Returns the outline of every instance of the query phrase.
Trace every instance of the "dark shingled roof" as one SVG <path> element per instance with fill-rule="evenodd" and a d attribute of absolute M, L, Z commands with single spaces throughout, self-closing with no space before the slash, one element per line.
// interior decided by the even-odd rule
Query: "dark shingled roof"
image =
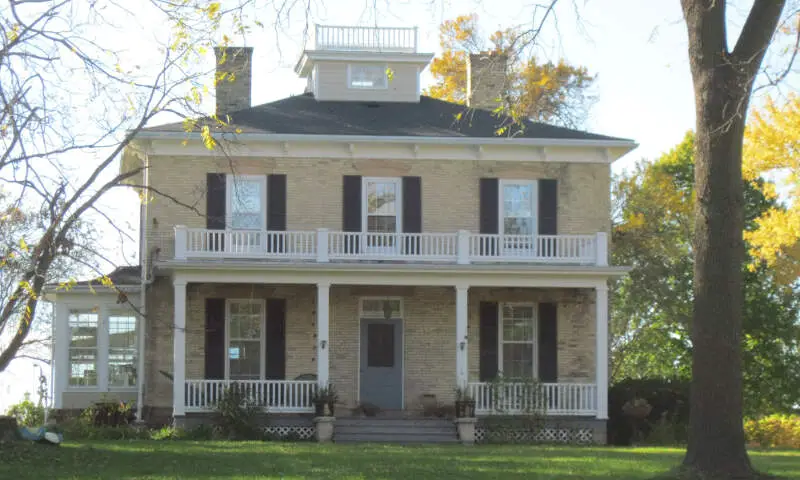
<path fill-rule="evenodd" d="M 115 286 L 120 286 L 139 285 L 141 281 L 141 266 L 122 266 L 116 268 L 107 275 Z M 96 286 L 101 285 L 101 277 L 97 277 L 93 279 L 75 282 L 77 286 L 87 286 L 91 283 L 92 286 Z"/>
<path fill-rule="evenodd" d="M 336 101 L 316 101 L 311 93 L 306 93 L 231 113 L 231 127 L 241 129 L 242 133 L 373 136 L 496 138 L 507 136 L 513 131 L 515 138 L 630 141 L 626 139 L 612 137 L 524 120 L 524 128 L 514 125 L 502 134 L 497 133 L 499 128 L 512 122 L 506 117 L 501 117 L 487 110 L 468 108 L 462 105 L 422 96 L 419 103 Z M 183 122 L 147 128 L 148 132 L 184 132 Z"/>

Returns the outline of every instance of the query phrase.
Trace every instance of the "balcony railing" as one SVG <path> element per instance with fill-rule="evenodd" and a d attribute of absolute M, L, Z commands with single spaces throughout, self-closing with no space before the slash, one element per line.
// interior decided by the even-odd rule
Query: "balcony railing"
<path fill-rule="evenodd" d="M 250 404 L 267 409 L 269 412 L 282 413 L 304 413 L 313 411 L 312 397 L 317 387 L 317 381 L 293 380 L 186 380 L 185 412 L 203 412 L 212 411 L 227 392 L 234 388 L 246 398 Z"/>
<path fill-rule="evenodd" d="M 464 230 L 454 233 L 397 233 L 343 232 L 320 229 L 313 231 L 259 231 L 192 229 L 177 225 L 175 229 L 175 258 L 179 260 L 210 258 L 239 258 L 311 261 L 321 263 L 336 261 L 395 261 L 461 264 L 482 263 L 529 263 L 540 264 L 607 265 L 607 235 L 602 232 L 592 235 L 524 235 L 476 234 Z"/>
<path fill-rule="evenodd" d="M 537 385 L 521 383 L 503 383 L 475 382 L 468 385 L 471 396 L 476 400 L 476 413 L 480 415 L 514 415 L 538 413 L 546 415 L 563 416 L 595 416 L 597 411 L 597 390 L 595 384 L 572 383 L 545 383 Z"/>
<path fill-rule="evenodd" d="M 367 27 L 345 26 L 332 26 L 316 25 L 315 32 L 315 49 L 320 50 L 359 51 L 371 51 L 409 53 L 417 53 L 417 27 L 401 28 Z"/>

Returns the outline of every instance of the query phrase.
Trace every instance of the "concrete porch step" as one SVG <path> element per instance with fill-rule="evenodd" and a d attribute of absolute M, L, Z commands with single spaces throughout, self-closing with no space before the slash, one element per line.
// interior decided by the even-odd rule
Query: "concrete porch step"
<path fill-rule="evenodd" d="M 367 418 L 347 418 L 337 419 L 334 432 L 334 441 L 338 443 L 350 443 L 365 442 L 411 444 L 418 443 L 458 443 L 457 427 L 451 421 L 442 419 L 406 419 L 369 417 Z"/>

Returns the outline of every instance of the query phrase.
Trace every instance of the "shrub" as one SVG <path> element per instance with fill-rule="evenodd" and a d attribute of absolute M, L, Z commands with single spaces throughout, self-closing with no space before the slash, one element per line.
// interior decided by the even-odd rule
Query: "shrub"
<path fill-rule="evenodd" d="M 157 441 L 168 440 L 211 440 L 213 436 L 213 429 L 209 425 L 202 424 L 197 427 L 192 429 L 185 429 L 169 426 L 165 426 L 159 429 L 152 430 L 150 433 L 150 438 Z"/>
<path fill-rule="evenodd" d="M 784 415 L 776 414 L 756 419 L 751 419 L 746 421 L 744 426 L 746 438 L 748 442 L 765 448 L 770 447 L 800 448 L 800 415 Z"/>
<path fill-rule="evenodd" d="M 630 445 L 634 441 L 651 444 L 676 444 L 685 443 L 687 439 L 689 412 L 689 382 L 680 379 L 658 378 L 648 378 L 646 379 L 626 379 L 613 385 L 609 390 L 609 414 L 608 431 L 609 443 L 617 445 Z"/>
<path fill-rule="evenodd" d="M 219 437 L 231 440 L 256 440 L 262 438 L 263 434 L 258 427 L 258 415 L 261 409 L 249 400 L 244 387 L 235 383 L 228 387 L 215 407 L 215 434 Z"/>
<path fill-rule="evenodd" d="M 21 402 L 10 406 L 7 410 L 6 414 L 15 417 L 19 426 L 32 427 L 42 426 L 44 422 L 44 414 L 45 410 L 43 406 L 34 404 L 26 394 L 26 398 Z"/>
<path fill-rule="evenodd" d="M 132 403 L 118 402 L 99 402 L 83 411 L 82 416 L 88 421 L 96 426 L 104 426 L 117 427 L 133 423 L 135 416 L 135 410 Z"/>

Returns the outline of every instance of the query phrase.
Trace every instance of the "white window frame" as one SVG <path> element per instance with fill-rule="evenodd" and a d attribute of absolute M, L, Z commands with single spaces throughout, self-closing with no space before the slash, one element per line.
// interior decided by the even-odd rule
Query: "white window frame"
<path fill-rule="evenodd" d="M 267 175 L 246 175 L 226 174 L 226 217 L 225 222 L 228 229 L 232 229 L 234 188 L 236 181 L 241 180 L 253 181 L 254 180 L 259 182 L 263 193 L 261 201 L 261 224 L 262 226 L 261 231 L 267 230 Z M 250 230 L 248 229 L 237 229 L 240 230 Z"/>
<path fill-rule="evenodd" d="M 498 372 L 505 377 L 503 369 L 503 360 L 504 346 L 506 343 L 521 344 L 532 344 L 532 379 L 538 379 L 538 363 L 539 343 L 538 339 L 539 327 L 538 304 L 527 302 L 500 302 L 498 305 Z M 532 341 L 505 341 L 503 337 L 504 331 L 503 327 L 504 325 L 503 311 L 505 306 L 518 307 L 531 307 L 533 316 L 532 337 Z"/>
<path fill-rule="evenodd" d="M 371 62 L 361 62 L 357 63 L 347 63 L 347 89 L 364 90 L 387 90 L 389 83 L 388 72 L 388 64 L 383 64 Z M 352 84 L 352 71 L 354 67 L 378 67 L 382 69 L 384 81 L 384 85 L 376 87 L 374 86 L 356 86 Z"/>
<path fill-rule="evenodd" d="M 531 212 L 532 226 L 532 237 L 538 236 L 538 180 L 499 180 L 498 205 L 498 233 L 505 236 L 504 222 L 505 218 L 504 201 L 504 187 L 512 185 L 531 186 L 531 197 L 532 203 Z"/>
<path fill-rule="evenodd" d="M 54 339 L 55 342 L 66 342 L 62 351 L 66 351 L 66 367 L 58 374 L 62 377 L 63 385 L 63 392 L 75 391 L 88 392 L 137 392 L 141 380 L 140 359 L 142 354 L 140 340 L 143 326 L 142 319 L 133 311 L 127 312 L 118 305 L 114 306 L 107 304 L 91 304 L 79 301 L 62 304 L 67 316 L 63 320 L 64 335 Z M 71 374 L 70 345 L 72 339 L 69 318 L 72 313 L 92 313 L 98 316 L 97 335 L 97 345 L 96 364 L 97 380 L 96 385 L 70 385 Z M 109 382 L 109 358 L 110 342 L 109 317 L 112 315 L 132 316 L 136 318 L 135 331 L 137 358 L 136 371 L 137 369 L 136 384 L 132 386 L 112 386 Z"/>
<path fill-rule="evenodd" d="M 362 209 L 362 233 L 376 233 L 368 231 L 369 206 L 368 205 L 368 185 L 370 182 L 383 183 L 394 183 L 397 194 L 395 201 L 396 209 L 396 233 L 403 233 L 402 214 L 403 199 L 402 194 L 402 178 L 398 177 L 362 177 L 361 197 Z M 362 242 L 364 250 L 368 252 L 385 252 L 383 253 L 399 252 L 400 246 L 400 242 L 396 241 L 394 245 L 385 247 L 377 246 L 371 247 L 367 245 L 366 238 Z"/>
<path fill-rule="evenodd" d="M 106 343 L 106 376 L 109 389 L 136 389 L 138 385 L 140 374 L 138 370 L 139 356 L 141 352 L 139 344 L 139 333 L 140 323 L 138 317 L 132 312 L 128 312 L 118 309 L 111 309 L 106 312 L 104 324 L 104 334 L 108 336 L 108 340 Z M 133 348 L 136 352 L 136 363 L 133 365 L 136 370 L 136 381 L 134 385 L 116 386 L 112 386 L 110 382 L 110 361 L 111 343 L 110 316 L 125 317 L 134 317 L 134 346 Z"/>
<path fill-rule="evenodd" d="M 231 304 L 236 303 L 261 304 L 261 333 L 259 338 L 260 348 L 260 369 L 259 380 L 265 380 L 265 372 L 266 340 L 265 336 L 266 330 L 266 301 L 262 299 L 244 298 L 232 298 L 226 299 L 225 312 L 225 379 L 230 380 L 230 334 Z"/>
<path fill-rule="evenodd" d="M 101 346 L 102 342 L 100 337 L 103 335 L 103 316 L 101 310 L 97 308 L 69 308 L 66 321 L 67 339 L 68 339 L 66 347 L 67 353 L 67 363 L 65 387 L 69 390 L 101 390 L 103 381 L 101 374 L 104 369 L 100 367 L 103 360 Z M 72 328 L 70 318 L 74 315 L 88 314 L 95 315 L 97 319 L 95 337 L 95 385 L 75 385 L 71 383 L 72 375 L 72 358 L 71 354 L 74 348 L 71 346 L 72 340 Z M 107 350 L 105 356 L 107 362 Z M 107 386 L 107 377 L 105 382 Z"/>

